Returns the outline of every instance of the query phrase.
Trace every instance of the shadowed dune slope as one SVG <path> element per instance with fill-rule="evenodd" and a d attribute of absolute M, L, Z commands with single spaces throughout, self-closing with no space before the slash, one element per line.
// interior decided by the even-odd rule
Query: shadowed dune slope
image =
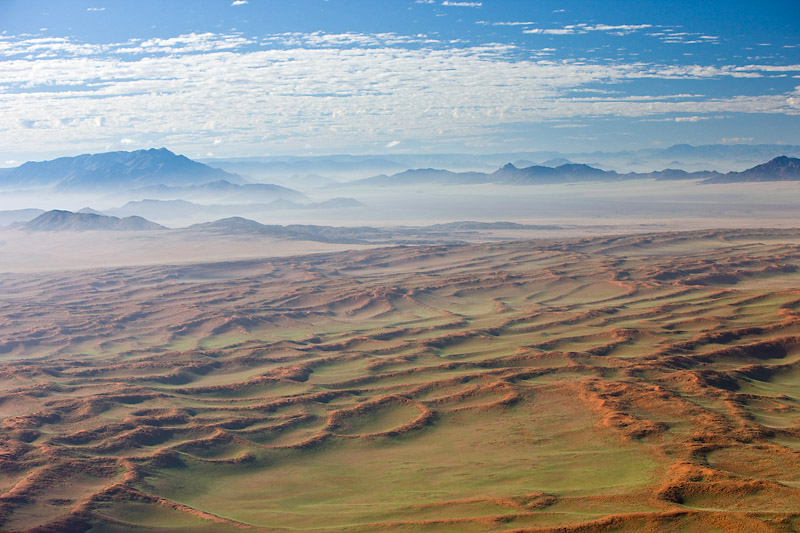
<path fill-rule="evenodd" d="M 374 531 L 795 531 L 800 525 L 800 233 L 796 230 L 724 230 L 477 245 L 401 247 L 211 264 L 137 267 L 2 276 L 0 289 L 0 529 L 7 531 L 273 531 L 323 530 Z"/>

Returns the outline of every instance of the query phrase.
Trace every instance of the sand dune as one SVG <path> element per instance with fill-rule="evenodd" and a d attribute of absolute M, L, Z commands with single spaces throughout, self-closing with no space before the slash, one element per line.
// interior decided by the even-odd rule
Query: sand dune
<path fill-rule="evenodd" d="M 178 528 L 193 531 L 285 530 L 420 531 L 458 530 L 659 531 L 791 531 L 800 527 L 800 231 L 747 229 L 446 246 L 398 247 L 220 263 L 6 274 L 0 286 L 0 529 L 121 531 Z"/>

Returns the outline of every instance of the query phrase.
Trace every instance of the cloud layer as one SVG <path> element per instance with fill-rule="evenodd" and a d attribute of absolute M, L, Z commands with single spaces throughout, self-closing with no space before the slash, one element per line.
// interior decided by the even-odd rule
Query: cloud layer
<path fill-rule="evenodd" d="M 762 94 L 735 90 L 737 80 L 799 74 L 800 65 L 714 65 L 548 59 L 549 49 L 522 50 L 511 44 L 466 45 L 415 35 L 349 33 L 331 34 L 316 32 L 248 37 L 240 34 L 193 33 L 167 38 L 100 44 L 78 42 L 68 38 L 0 35 L 0 130 L 9 151 L 41 144 L 63 150 L 90 149 L 94 146 L 149 144 L 214 148 L 235 144 L 241 147 L 342 147 L 373 144 L 385 147 L 445 138 L 486 137 L 510 124 L 537 123 L 593 117 L 644 117 L 690 122 L 727 113 L 800 114 L 800 89 Z M 614 32 L 622 34 L 653 30 L 651 25 L 583 25 L 545 29 L 527 28 L 524 32 Z M 676 91 L 634 95 L 631 81 L 656 80 L 675 84 Z M 687 83 L 716 81 L 734 86 L 725 95 L 705 96 L 702 91 L 684 90 Z"/>

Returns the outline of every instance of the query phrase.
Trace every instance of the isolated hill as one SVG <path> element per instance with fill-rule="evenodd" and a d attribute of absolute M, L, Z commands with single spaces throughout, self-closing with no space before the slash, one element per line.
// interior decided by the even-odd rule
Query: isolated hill
<path fill-rule="evenodd" d="M 53 210 L 44 213 L 32 220 L 22 225 L 23 228 L 33 231 L 74 231 L 97 230 L 125 231 L 142 230 L 154 230 L 167 229 L 162 226 L 137 216 L 121 218 L 90 213 L 76 213 L 59 210 Z"/>
<path fill-rule="evenodd" d="M 194 224 L 184 229 L 190 231 L 214 233 L 221 234 L 241 234 L 245 233 L 262 234 L 267 233 L 267 226 L 252 220 L 241 217 L 230 217 L 210 222 Z"/>
<path fill-rule="evenodd" d="M 265 236 L 289 240 L 294 240 L 346 244 L 390 244 L 394 245 L 446 243 L 455 244 L 465 242 L 460 238 L 476 231 L 497 230 L 558 230 L 564 227 L 555 225 L 528 225 L 502 221 L 492 222 L 460 221 L 426 226 L 374 227 L 369 226 L 347 227 L 295 224 L 287 225 L 265 225 L 249 219 L 237 216 L 189 226 L 180 231 L 232 236 L 242 235 L 255 236 Z"/>
<path fill-rule="evenodd" d="M 130 201 L 120 207 L 105 210 L 102 214 L 119 217 L 132 216 L 138 216 L 157 219 L 161 217 L 167 216 L 168 218 L 193 216 L 202 213 L 208 209 L 208 207 L 183 200 L 165 200 L 167 201 L 149 199 L 138 201 Z"/>
<path fill-rule="evenodd" d="M 460 231 L 495 230 L 523 230 L 527 229 L 548 230 L 562 229 L 562 226 L 554 225 L 534 225 L 500 221 L 496 222 L 458 221 L 459 222 L 441 223 L 424 227 L 424 229 L 433 230 Z"/>
<path fill-rule="evenodd" d="M 309 209 L 339 209 L 359 207 L 363 207 L 366 205 L 354 198 L 342 197 L 336 197 L 324 201 L 312 203 L 302 206 Z"/>
<path fill-rule="evenodd" d="M 666 169 L 664 170 L 641 174 L 642 177 L 647 178 L 652 178 L 656 180 L 678 180 L 701 179 L 708 179 L 723 175 L 714 171 L 706 171 L 690 172 L 680 169 Z M 638 175 L 640 174 L 629 174 L 629 176 Z"/>
<path fill-rule="evenodd" d="M 133 187 L 153 184 L 180 185 L 200 184 L 220 180 L 226 180 L 232 182 L 244 182 L 239 176 L 194 161 L 184 156 L 175 154 L 165 148 L 127 152 L 123 151 L 94 154 L 86 154 L 74 157 L 65 157 L 43 162 L 29 162 L 0 174 L 0 186 L 26 187 L 55 185 L 59 190 L 70 191 L 109 189 L 128 189 Z"/>
<path fill-rule="evenodd" d="M 385 175 L 381 175 L 355 181 L 347 184 L 348 185 L 389 186 L 397 186 L 427 184 L 436 184 L 455 185 L 479 183 L 485 183 L 489 181 L 487 174 L 480 172 L 454 172 L 446 170 L 429 168 L 427 169 L 412 169 L 389 176 Z"/>
<path fill-rule="evenodd" d="M 364 207 L 365 204 L 353 198 L 338 197 L 319 202 L 314 202 L 306 204 L 302 204 L 287 200 L 276 200 L 264 205 L 268 209 L 290 209 L 294 210 L 307 209 L 342 209 L 358 207 Z"/>
<path fill-rule="evenodd" d="M 174 200 L 179 199 L 203 202 L 238 202 L 242 203 L 267 202 L 281 199 L 295 201 L 308 200 L 307 196 L 295 190 L 273 184 L 249 184 L 241 185 L 232 183 L 226 180 L 220 180 L 199 185 L 194 185 L 179 187 L 159 185 L 134 189 L 130 191 L 150 199 L 167 200 Z"/>
<path fill-rule="evenodd" d="M 556 167 L 567 164 L 572 164 L 574 162 L 562 157 L 557 158 L 553 158 L 545 161 L 540 164 L 543 166 Z M 520 166 L 519 164 L 515 166 Z"/>
<path fill-rule="evenodd" d="M 45 212 L 45 210 L 32 208 L 27 209 L 21 209 L 0 211 L 0 226 L 11 224 L 17 222 L 26 222 L 35 218 Z"/>
<path fill-rule="evenodd" d="M 94 214 L 102 215 L 106 214 L 101 211 L 89 207 L 85 207 L 78 210 L 77 213 L 87 213 Z"/>
<path fill-rule="evenodd" d="M 800 158 L 793 158 L 785 156 L 779 156 L 767 162 L 740 172 L 732 172 L 707 179 L 704 183 L 722 183 L 745 182 L 780 181 L 795 181 L 800 180 Z"/>
<path fill-rule="evenodd" d="M 338 182 L 334 179 L 316 174 L 308 174 L 303 176 L 299 175 L 293 175 L 289 180 L 291 185 L 302 188 L 318 188 Z"/>
<path fill-rule="evenodd" d="M 593 181 L 597 180 L 618 179 L 619 175 L 613 171 L 606 171 L 583 164 L 565 164 L 555 167 L 536 165 L 524 168 L 518 168 L 510 163 L 499 169 L 491 175 L 491 181 L 495 183 L 514 184 L 530 184 L 563 183 L 567 182 L 589 180 Z"/>
<path fill-rule="evenodd" d="M 253 235 L 266 236 L 292 240 L 300 240 L 320 242 L 353 243 L 363 243 L 367 238 L 384 237 L 383 231 L 369 227 L 354 228 L 310 225 L 265 225 L 252 220 L 240 217 L 230 217 L 211 222 L 195 224 L 184 229 L 187 231 L 231 235 Z"/>

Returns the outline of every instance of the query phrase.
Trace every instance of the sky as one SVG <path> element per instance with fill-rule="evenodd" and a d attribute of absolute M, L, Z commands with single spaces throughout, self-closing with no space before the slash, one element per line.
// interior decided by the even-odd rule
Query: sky
<path fill-rule="evenodd" d="M 295 155 L 421 153 L 496 153 L 550 150 L 568 153 L 663 148 L 675 144 L 800 144 L 800 1 L 578 1 L 336 0 L 118 1 L 0 0 L 0 166 L 86 153 L 164 147 L 193 158 Z"/>

